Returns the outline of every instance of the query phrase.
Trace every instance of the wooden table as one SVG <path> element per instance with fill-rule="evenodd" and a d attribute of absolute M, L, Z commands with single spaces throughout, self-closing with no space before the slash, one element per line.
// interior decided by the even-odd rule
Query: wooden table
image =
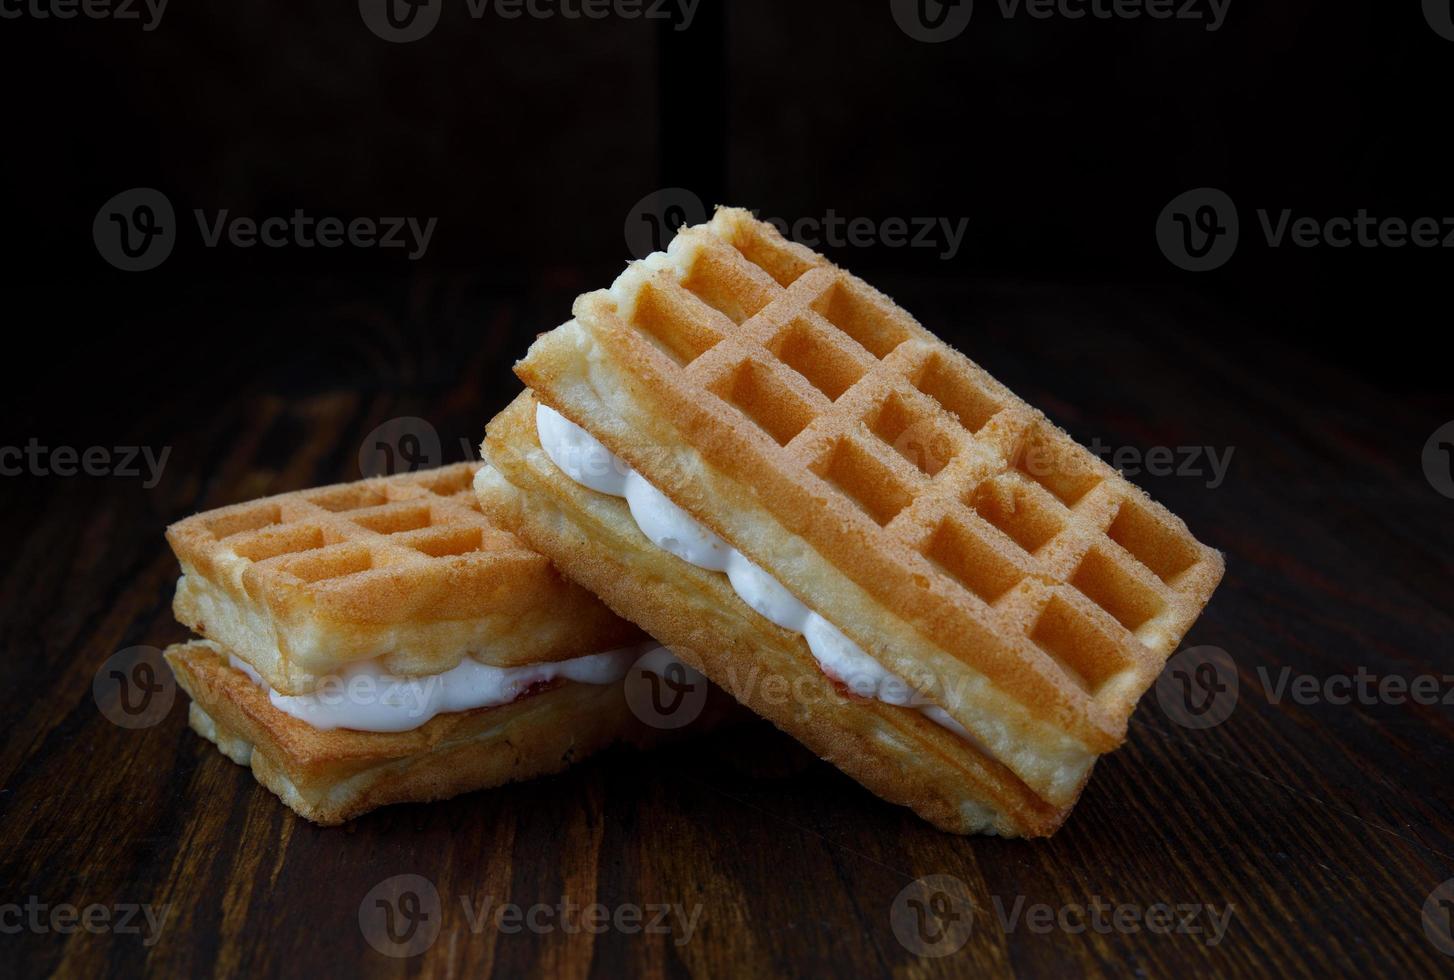
<path fill-rule="evenodd" d="M 197 509 L 358 476 L 358 448 L 369 430 L 392 416 L 421 415 L 439 431 L 444 461 L 459 460 L 516 388 L 507 367 L 535 330 L 558 320 L 575 282 L 526 297 L 477 291 L 471 305 L 441 313 L 438 295 L 381 296 L 304 342 L 304 353 L 242 352 L 222 387 L 167 389 L 167 378 L 142 379 L 112 415 L 138 444 L 172 447 L 163 479 L 19 476 L 0 484 L 6 557 L 0 599 L 8 682 L 0 689 L 7 735 L 0 747 L 0 945 L 7 973 L 218 975 L 958 975 L 1428 975 L 1454 972 L 1447 904 L 1430 896 L 1454 875 L 1451 707 L 1376 697 L 1337 705 L 1341 676 L 1412 679 L 1426 674 L 1449 697 L 1451 500 L 1436 493 L 1420 467 L 1425 439 L 1454 412 L 1446 400 L 1394 396 L 1274 341 L 1221 337 L 1215 324 L 1237 313 L 1157 291 L 901 285 L 898 298 L 1081 439 L 1115 447 L 1208 446 L 1234 453 L 1220 486 L 1209 471 L 1137 479 L 1227 555 L 1228 577 L 1185 646 L 1216 646 L 1229 653 L 1240 691 L 1229 718 L 1210 729 L 1182 727 L 1148 694 L 1124 749 L 1102 762 L 1072 819 L 1051 841 L 949 837 L 876 798 L 759 722 L 648 755 L 619 750 L 549 779 L 438 804 L 393 807 L 329 831 L 307 825 L 187 728 L 184 694 L 154 726 L 130 731 L 107 721 L 93 700 L 92 679 L 114 651 L 183 639 L 168 610 L 177 568 L 161 537 L 165 524 Z M 417 958 L 390 958 L 370 946 L 359 912 L 374 887 L 396 875 L 422 875 L 437 893 L 438 937 Z M 69 904 L 99 930 L 62 932 Z M 303 330 L 313 311 L 280 312 L 285 329 Z M 915 880 L 939 874 L 950 888 L 918 892 Z M 167 911 L 158 935 L 136 907 Z M 584 928 L 592 914 L 612 917 L 604 932 Z M 942 899 L 960 887 L 967 905 Z"/>

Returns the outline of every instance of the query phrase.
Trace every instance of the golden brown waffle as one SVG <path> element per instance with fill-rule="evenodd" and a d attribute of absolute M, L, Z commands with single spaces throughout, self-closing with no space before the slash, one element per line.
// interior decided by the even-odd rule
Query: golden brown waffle
<path fill-rule="evenodd" d="M 846 695 L 819 667 L 800 636 L 774 626 L 739 599 L 724 575 L 692 566 L 650 543 L 639 531 L 624 501 L 586 489 L 565 476 L 540 448 L 535 428 L 533 398 L 527 392 L 490 423 L 487 451 L 501 459 L 503 468 L 482 470 L 477 483 L 493 519 L 516 528 L 542 552 L 558 555 L 571 576 L 656 636 L 666 638 L 679 658 L 709 677 L 746 708 L 766 718 L 886 800 L 908 806 L 938 826 L 960 833 L 991 831 L 1008 836 L 1049 834 L 1060 824 L 1064 813 L 1043 801 L 999 763 L 915 711 Z"/>
<path fill-rule="evenodd" d="M 680 233 L 668 251 L 632 265 L 611 289 L 579 298 L 573 321 L 539 339 L 516 370 L 539 398 L 596 437 L 695 518 L 715 531 L 889 669 L 922 687 L 975 737 L 962 748 L 994 761 L 1062 817 L 1075 800 L 1096 756 L 1120 745 L 1133 707 L 1204 606 L 1222 575 L 1222 557 L 1193 538 L 1185 525 L 880 293 L 742 211 L 722 209 L 709 224 Z M 617 611 L 655 630 L 681 596 L 615 604 Z M 486 451 L 510 482 L 525 478 L 511 446 L 493 439 Z M 574 578 L 573 554 L 558 553 L 521 530 Z M 791 719 L 774 721 L 812 745 Z"/>
<path fill-rule="evenodd" d="M 259 672 L 272 688 L 286 694 L 308 694 L 326 677 L 357 661 L 379 658 L 387 671 L 404 676 L 430 675 L 456 666 L 466 655 L 499 667 L 565 660 L 640 642 L 640 631 L 618 619 L 586 591 L 560 577 L 547 560 L 486 520 L 470 485 L 479 464 L 461 464 L 445 468 L 285 494 L 202 513 L 171 526 L 166 535 L 183 568 L 173 606 L 179 621 L 224 646 Z"/>
<path fill-rule="evenodd" d="M 589 685 L 560 681 L 509 705 L 437 716 L 418 730 L 400 733 L 369 733 L 343 730 L 320 731 L 276 709 L 251 679 L 228 664 L 224 650 L 211 642 L 199 641 L 169 647 L 165 656 L 181 686 L 191 695 L 190 726 L 235 762 L 250 767 L 257 780 L 301 816 L 321 825 L 336 825 L 386 804 L 435 800 L 556 772 L 623 739 L 639 742 L 651 737 L 629 711 L 620 685 Z"/>

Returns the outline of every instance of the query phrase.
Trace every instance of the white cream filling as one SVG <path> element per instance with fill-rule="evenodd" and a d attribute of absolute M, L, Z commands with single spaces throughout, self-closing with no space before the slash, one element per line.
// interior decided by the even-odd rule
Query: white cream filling
<path fill-rule="evenodd" d="M 888 670 L 826 620 L 797 599 L 787 589 L 709 529 L 700 524 L 583 429 L 544 404 L 537 405 L 536 419 L 539 439 L 546 454 L 568 477 L 594 490 L 626 499 L 635 522 L 649 540 L 685 561 L 707 570 L 725 572 L 735 592 L 754 610 L 782 628 L 802 634 L 824 673 L 847 687 L 855 695 L 921 711 L 929 719 L 965 739 L 980 744 L 969 731 L 902 678 Z"/>
<path fill-rule="evenodd" d="M 273 707 L 319 730 L 348 729 L 369 732 L 403 732 L 417 729 L 438 715 L 510 704 L 535 685 L 561 679 L 592 685 L 607 685 L 621 681 L 634 661 L 657 644 L 649 643 L 558 662 L 514 667 L 490 666 L 468 658 L 455 667 L 438 674 L 406 678 L 388 673 L 376 660 L 355 663 L 325 681 L 316 692 L 295 696 L 281 694 L 271 688 L 256 670 L 235 656 L 228 657 L 231 665 L 249 676 L 268 695 Z"/>

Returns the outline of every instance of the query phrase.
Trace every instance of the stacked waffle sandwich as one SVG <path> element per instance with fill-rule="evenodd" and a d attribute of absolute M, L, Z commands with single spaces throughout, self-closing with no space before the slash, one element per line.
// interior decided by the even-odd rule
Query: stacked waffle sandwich
<path fill-rule="evenodd" d="M 1034 837 L 1051 833 L 1066 819 L 1099 756 L 1121 745 L 1137 702 L 1206 604 L 1223 573 L 1221 556 L 1192 537 L 1183 523 L 874 289 L 741 211 L 723 209 L 709 224 L 680 232 L 667 251 L 631 265 L 610 289 L 578 298 L 571 321 L 540 338 L 516 370 L 529 389 L 490 424 L 475 485 L 484 512 L 750 707 L 877 793 L 947 830 Z"/>
<path fill-rule="evenodd" d="M 174 646 L 165 653 L 181 686 L 191 695 L 190 725 L 301 815 L 321 824 L 336 824 L 387 803 L 438 799 L 558 770 L 619 740 L 643 741 L 650 733 L 629 709 L 621 681 L 654 644 L 486 517 L 471 486 L 478 465 L 466 465 L 292 493 L 202 513 L 170 527 L 167 536 L 183 568 L 173 606 L 178 619 L 206 639 Z"/>

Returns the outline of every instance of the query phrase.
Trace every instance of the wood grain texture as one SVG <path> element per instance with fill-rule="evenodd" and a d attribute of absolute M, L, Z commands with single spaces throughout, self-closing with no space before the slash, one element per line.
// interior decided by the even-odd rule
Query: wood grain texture
<path fill-rule="evenodd" d="M 160 535 L 165 523 L 202 508 L 354 477 L 363 436 L 391 416 L 422 415 L 438 428 L 445 462 L 461 459 L 514 390 L 507 367 L 561 298 L 497 301 L 455 312 L 448 283 L 390 309 L 350 313 L 362 327 L 347 372 L 310 380 L 295 365 L 245 378 L 205 399 L 144 400 L 118 409 L 136 444 L 173 447 L 163 480 L 149 491 L 137 479 L 17 477 L 0 484 L 8 559 L 0 574 L 5 683 L 0 686 L 0 905 L 167 905 L 161 935 L 42 931 L 0 907 L 5 974 L 42 975 L 691 976 L 769 975 L 1018 976 L 1438 975 L 1454 972 L 1420 919 L 1426 898 L 1454 874 L 1452 708 L 1442 704 L 1300 704 L 1270 697 L 1261 674 L 1412 676 L 1448 673 L 1453 502 L 1434 493 L 1419 469 L 1422 444 L 1454 406 L 1392 397 L 1294 350 L 1201 342 L 1224 312 L 1149 291 L 1075 291 L 1047 296 L 1005 288 L 890 288 L 908 307 L 1083 441 L 1118 446 L 1234 446 L 1225 482 L 1209 489 L 1210 474 L 1134 478 L 1227 555 L 1228 577 L 1186 645 L 1213 644 L 1232 654 L 1241 691 L 1231 718 L 1208 731 L 1182 728 L 1148 695 L 1124 749 L 1101 763 L 1083 800 L 1059 835 L 1040 843 L 950 837 L 879 801 L 766 726 L 751 724 L 647 755 L 617 750 L 552 778 L 433 805 L 392 807 L 330 831 L 304 823 L 188 729 L 183 694 L 156 726 L 128 731 L 106 720 L 91 694 L 95 672 L 114 651 L 183 639 L 168 610 L 177 569 Z M 1080 907 L 1098 900 L 1143 910 L 1162 902 L 1232 910 L 1226 936 L 1090 930 L 1000 922 L 1000 910 Z M 438 938 L 417 957 L 396 960 L 375 951 L 360 925 L 360 905 L 379 882 L 404 874 L 426 877 L 439 894 Z M 930 874 L 957 877 L 973 904 L 973 927 L 962 950 L 943 958 L 921 957 L 896 938 L 891 911 L 905 886 Z M 690 938 L 673 915 L 674 933 L 501 929 L 481 910 L 538 905 L 675 906 L 697 916 Z M 957 337 L 948 328 L 969 307 L 982 325 Z"/>

